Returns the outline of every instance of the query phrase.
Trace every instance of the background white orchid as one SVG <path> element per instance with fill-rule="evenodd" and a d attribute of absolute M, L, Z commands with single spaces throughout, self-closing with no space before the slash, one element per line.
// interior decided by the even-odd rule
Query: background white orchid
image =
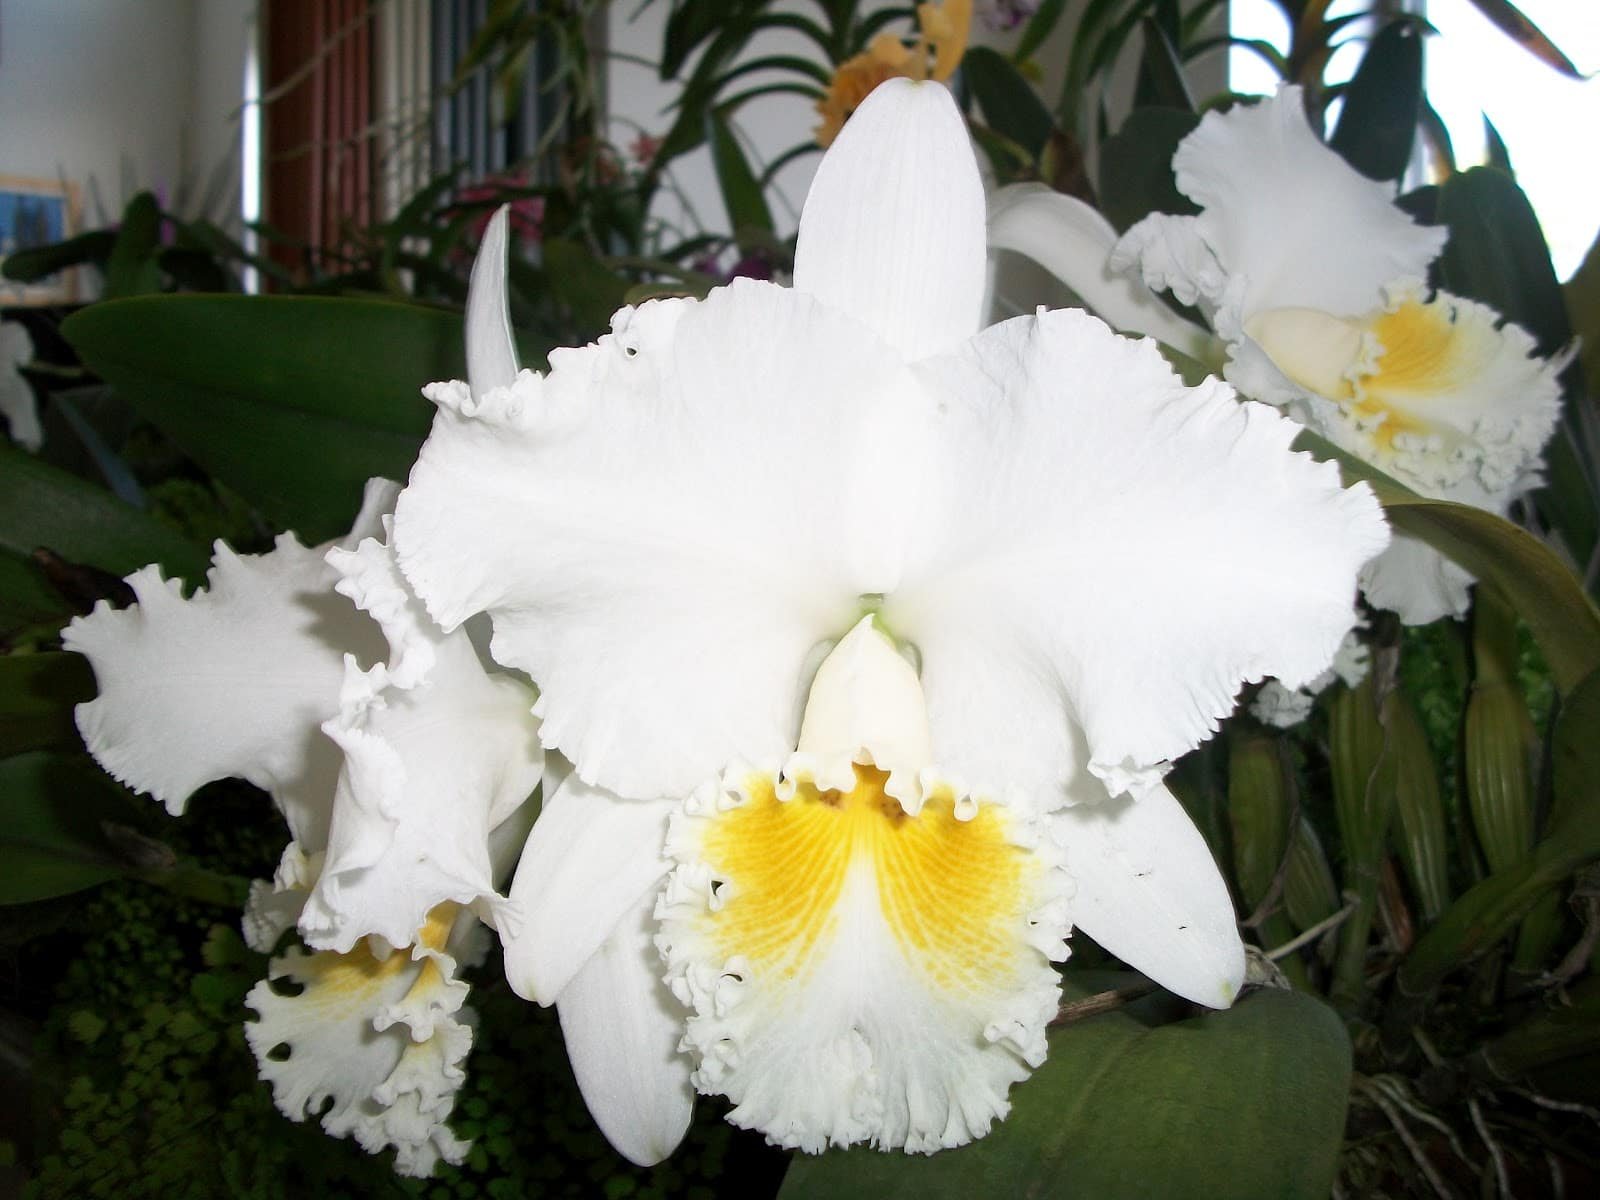
<path fill-rule="evenodd" d="M 309 549 L 287 534 L 268 555 L 240 557 L 219 542 L 208 588 L 185 600 L 180 583 L 149 567 L 129 577 L 138 603 L 120 611 L 103 604 L 65 630 L 64 645 L 89 657 L 101 695 L 77 711 L 86 745 L 108 771 L 180 814 L 194 790 L 213 779 L 239 776 L 270 792 L 292 835 L 273 884 L 256 883 L 244 921 L 247 943 L 262 953 L 273 953 L 283 933 L 296 925 L 317 951 L 287 950 L 247 999 L 260 1016 L 245 1029 L 280 1108 L 295 1120 L 318 1114 L 328 1133 L 354 1137 L 369 1151 L 395 1146 L 401 1173 L 427 1175 L 440 1157 L 457 1162 L 467 1147 L 446 1128 L 472 1034 L 461 1010 L 468 988 L 453 977 L 457 961 L 484 948 L 475 912 L 492 921 L 496 914 L 495 874 L 516 854 L 528 824 L 522 805 L 538 782 L 543 759 L 527 709 L 533 695 L 523 682 L 485 671 L 465 631 L 444 635 L 422 614 L 393 569 L 391 552 L 372 535 L 383 534 L 398 486 L 374 479 L 353 530 L 340 542 Z"/>
<path fill-rule="evenodd" d="M 1204 331 L 1172 312 L 1157 296 L 1162 290 L 1199 309 L 1227 351 L 1223 375 L 1248 397 L 1281 406 L 1293 418 L 1426 496 L 1462 501 L 1501 514 L 1541 479 L 1542 451 L 1560 413 L 1558 375 L 1567 358 L 1541 359 L 1528 335 L 1483 305 L 1444 293 L 1428 298 L 1421 284 L 1447 238 L 1443 228 L 1420 226 L 1394 204 L 1395 186 L 1368 180 L 1322 143 L 1307 123 L 1300 89 L 1286 85 L 1273 97 L 1206 115 L 1172 159 L 1179 189 L 1202 207 L 1198 216 L 1156 214 L 1145 218 L 1119 239 L 1104 218 L 1077 199 L 1021 185 L 1003 190 L 991 213 L 991 243 L 1035 257 L 1118 327 L 1152 334 L 1185 354 L 1210 362 L 1215 353 Z M 1389 550 L 1363 571 L 1362 588 L 1370 601 L 1415 624 L 1465 612 L 1470 574 L 1415 538 L 1399 533 Z"/>
<path fill-rule="evenodd" d="M 620 311 L 596 346 L 553 352 L 548 375 L 516 371 L 503 300 L 503 225 L 492 225 L 474 275 L 468 318 L 469 381 L 429 389 L 440 412 L 394 518 L 401 571 L 444 628 L 487 610 L 494 622 L 493 654 L 540 684 L 541 739 L 574 763 L 531 836 L 510 897 L 524 919 L 506 942 L 507 973 L 522 994 L 559 1005 L 580 1084 L 603 1129 L 636 1162 L 669 1151 L 687 1121 L 689 1057 L 671 1054 L 684 1019 L 640 942 L 664 872 L 679 863 L 657 911 L 677 995 L 699 1014 L 688 1022 L 696 1085 L 743 1101 L 733 1118 L 805 1149 L 862 1140 L 928 1150 L 977 1137 L 1005 1107 L 1005 1087 L 1041 1056 L 1049 1004 L 1019 1003 L 1006 1019 L 972 1010 L 920 1045 L 893 1038 L 872 1018 L 918 996 L 906 944 L 869 938 L 886 882 L 867 885 L 875 901 L 830 918 L 861 966 L 824 1012 L 807 1005 L 809 965 L 794 980 L 686 948 L 686 885 L 700 880 L 702 912 L 739 902 L 687 836 L 695 818 L 718 825 L 764 787 L 781 797 L 806 780 L 839 805 L 867 762 L 888 774 L 879 785 L 913 826 L 924 792 L 905 781 L 934 766 L 967 817 L 994 805 L 1044 871 L 1066 875 L 1021 909 L 983 909 L 997 947 L 1016 944 L 1006 923 L 1026 915 L 1038 967 L 1071 921 L 1157 980 L 1205 1004 L 1227 1005 L 1243 974 L 1230 900 L 1203 841 L 1160 780 L 1166 762 L 1198 743 L 1230 709 L 1240 683 L 1271 673 L 1300 683 L 1324 670 L 1349 625 L 1356 569 L 1387 540 L 1371 493 L 1341 490 L 1334 470 L 1287 451 L 1296 427 L 1266 409 L 1238 406 L 1225 386 L 1184 387 L 1149 344 L 1122 340 L 1082 313 L 1044 313 L 978 332 L 984 268 L 983 194 L 964 127 L 942 86 L 893 80 L 873 93 L 824 159 L 803 214 L 793 290 L 744 279 L 697 301 L 655 301 Z M 929 732 L 926 762 L 848 721 L 842 770 L 795 776 L 800 711 L 819 663 L 869 610 L 921 663 L 908 708 Z M 955 1051 L 969 1037 L 1012 1059 L 989 1083 Z M 737 983 L 767 1015 L 737 1033 L 719 1021 Z M 965 887 L 959 873 L 917 882 L 928 915 Z M 734 1069 L 772 1052 L 764 1079 Z M 1076 890 L 1066 913 L 1043 898 Z M 844 703 L 867 720 L 872 703 Z"/>

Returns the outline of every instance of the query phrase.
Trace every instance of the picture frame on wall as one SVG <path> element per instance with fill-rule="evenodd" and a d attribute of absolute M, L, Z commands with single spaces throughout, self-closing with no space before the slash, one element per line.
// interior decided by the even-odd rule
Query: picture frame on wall
<path fill-rule="evenodd" d="M 79 191 L 76 184 L 64 180 L 33 178 L 0 174 L 0 264 L 13 252 L 62 241 L 77 232 L 79 217 Z M 26 284 L 0 278 L 0 305 L 53 305 L 74 303 L 78 297 L 77 269 L 69 268 L 43 280 Z"/>

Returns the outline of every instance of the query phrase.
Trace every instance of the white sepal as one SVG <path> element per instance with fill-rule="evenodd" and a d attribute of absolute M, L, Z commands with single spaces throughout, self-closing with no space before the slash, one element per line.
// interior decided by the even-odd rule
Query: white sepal
<path fill-rule="evenodd" d="M 472 393 L 481 399 L 493 391 L 511 386 L 519 371 L 518 357 L 510 322 L 506 282 L 508 246 L 508 205 L 502 205 L 488 221 L 472 271 L 465 322 L 467 366 Z"/>
<path fill-rule="evenodd" d="M 987 238 L 992 249 L 1015 251 L 1033 259 L 1068 286 L 1084 304 L 1114 328 L 1124 333 L 1148 335 L 1203 363 L 1221 357 L 1216 338 L 1205 329 L 1177 315 L 1131 270 L 1112 271 L 1109 260 L 1118 236 L 1113 226 L 1096 210 L 1076 198 L 1055 191 L 1041 184 L 1016 184 L 1000 189 L 991 200 Z"/>
<path fill-rule="evenodd" d="M 985 287 L 984 194 L 965 123 L 948 90 L 941 83 L 895 78 L 880 84 L 856 110 L 819 165 L 800 217 L 793 286 L 868 326 L 909 361 L 951 349 L 979 329 Z"/>
<path fill-rule="evenodd" d="M 610 1143 L 628 1160 L 640 1166 L 651 1166 L 669 1156 L 684 1136 L 692 1115 L 694 1098 L 688 1056 L 679 1050 L 685 1011 L 662 981 L 663 965 L 652 940 L 656 887 L 651 885 L 555 1000 L 568 1053 L 585 1104 Z"/>
<path fill-rule="evenodd" d="M 584 964 L 613 933 L 642 893 L 657 883 L 669 868 L 662 856 L 667 817 L 676 804 L 672 801 L 629 801 L 588 785 L 573 773 L 547 799 L 524 848 L 509 895 L 510 919 L 500 931 L 508 982 L 520 996 L 548 1006 L 560 996 Z"/>
<path fill-rule="evenodd" d="M 1171 991 L 1213 1009 L 1230 1006 L 1244 979 L 1244 953 L 1227 887 L 1204 840 L 1181 805 L 1165 787 L 1157 787 L 1138 797 L 1112 798 L 1086 780 L 1085 799 L 1047 818 L 1077 889 L 1070 906 L 1074 925 L 1111 953 Z"/>

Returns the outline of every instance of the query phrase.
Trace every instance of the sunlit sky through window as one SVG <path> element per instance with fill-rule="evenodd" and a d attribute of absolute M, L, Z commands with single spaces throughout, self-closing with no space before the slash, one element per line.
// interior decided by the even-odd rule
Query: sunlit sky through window
<path fill-rule="evenodd" d="M 1580 264 L 1600 228 L 1600 78 L 1575 82 L 1543 64 L 1496 29 L 1469 0 L 1426 0 L 1425 15 L 1440 33 L 1426 42 L 1427 92 L 1449 131 L 1460 168 L 1484 162 L 1486 143 L 1482 119 L 1486 113 L 1507 145 L 1518 181 L 1530 198 L 1549 242 L 1558 275 L 1565 279 Z M 1516 0 L 1517 6 L 1585 72 L 1600 70 L 1600 4 L 1593 0 Z M 1262 39 L 1284 50 L 1288 37 L 1287 21 L 1273 0 L 1232 0 L 1230 24 L 1235 37 Z M 1234 91 L 1263 94 L 1276 86 L 1273 69 L 1251 52 L 1235 48 L 1228 63 Z M 1330 64 L 1330 81 L 1348 79 L 1360 58 L 1358 46 L 1346 46 Z M 1355 5 L 1336 1 L 1329 12 L 1349 11 Z"/>

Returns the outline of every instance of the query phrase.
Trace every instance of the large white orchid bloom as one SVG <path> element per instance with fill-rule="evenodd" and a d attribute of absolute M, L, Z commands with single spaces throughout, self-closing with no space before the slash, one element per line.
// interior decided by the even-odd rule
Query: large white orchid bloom
<path fill-rule="evenodd" d="M 659 1160 L 684 1132 L 693 1086 L 734 1099 L 733 1121 L 807 1150 L 862 1141 L 929 1151 L 979 1137 L 1007 1108 L 1006 1090 L 1042 1059 L 1069 922 L 1175 991 L 1215 1007 L 1232 1001 L 1244 968 L 1229 895 L 1199 834 L 1160 780 L 1166 763 L 1209 735 L 1244 681 L 1270 673 L 1301 683 L 1325 669 L 1349 624 L 1357 569 L 1387 538 L 1370 492 L 1340 489 L 1335 470 L 1287 449 L 1297 429 L 1267 407 L 1238 405 L 1226 385 L 1185 388 L 1149 342 L 1128 341 L 1081 312 L 1041 313 L 979 332 L 985 258 L 983 192 L 962 119 L 942 85 L 891 80 L 871 95 L 822 161 L 802 217 L 793 289 L 742 279 L 700 301 L 660 300 L 621 310 L 596 345 L 553 352 L 548 375 L 517 370 L 504 313 L 503 221 L 492 225 L 474 275 L 468 327 L 470 381 L 430 388 L 440 412 L 394 518 L 400 569 L 443 627 L 489 612 L 494 656 L 540 684 L 541 738 L 573 763 L 529 838 L 510 897 L 522 923 L 505 941 L 508 976 L 522 995 L 558 1005 L 578 1081 L 603 1131 L 635 1162 Z"/>
<path fill-rule="evenodd" d="M 1466 503 L 1505 515 L 1513 500 L 1539 483 L 1543 449 L 1559 417 L 1559 372 L 1566 358 L 1540 359 L 1531 336 L 1484 305 L 1442 292 L 1427 296 L 1422 281 L 1447 239 L 1446 229 L 1420 226 L 1394 204 L 1395 186 L 1366 179 L 1320 141 L 1306 120 L 1300 89 L 1287 85 L 1261 103 L 1208 114 L 1179 147 L 1173 161 L 1178 187 L 1203 208 L 1198 216 L 1152 215 L 1129 230 L 1109 258 L 1110 271 L 1137 270 L 1151 289 L 1169 289 L 1182 303 L 1197 304 L 1229 348 L 1225 376 L 1247 396 L 1282 406 L 1293 418 L 1424 495 Z M 1410 535 L 1398 535 L 1390 549 L 1363 572 L 1362 587 L 1372 604 L 1394 610 L 1408 623 L 1423 623 L 1467 609 L 1470 574 Z"/>
<path fill-rule="evenodd" d="M 456 1162 L 466 1148 L 446 1128 L 472 1034 L 460 1015 L 468 987 L 454 978 L 455 963 L 474 937 L 478 917 L 499 918 L 494 876 L 517 852 L 527 825 L 518 811 L 538 781 L 542 763 L 526 685 L 484 668 L 466 632 L 439 631 L 404 588 L 383 535 L 398 486 L 375 480 L 351 535 L 312 550 L 285 534 L 270 554 L 240 557 L 219 542 L 208 588 L 187 599 L 152 566 L 128 578 L 139 603 L 120 612 L 102 604 L 66 629 L 63 644 L 91 659 L 101 694 L 76 714 L 87 746 L 108 772 L 181 813 L 190 794 L 207 781 L 237 775 L 271 792 L 293 835 L 274 882 L 255 885 L 245 919 L 246 939 L 264 954 L 296 923 L 315 953 L 289 949 L 247 999 L 260 1018 L 245 1029 L 280 1108 L 294 1120 L 320 1114 L 324 1128 L 376 1151 L 393 1144 L 401 1172 L 426 1175 L 440 1156 Z"/>

